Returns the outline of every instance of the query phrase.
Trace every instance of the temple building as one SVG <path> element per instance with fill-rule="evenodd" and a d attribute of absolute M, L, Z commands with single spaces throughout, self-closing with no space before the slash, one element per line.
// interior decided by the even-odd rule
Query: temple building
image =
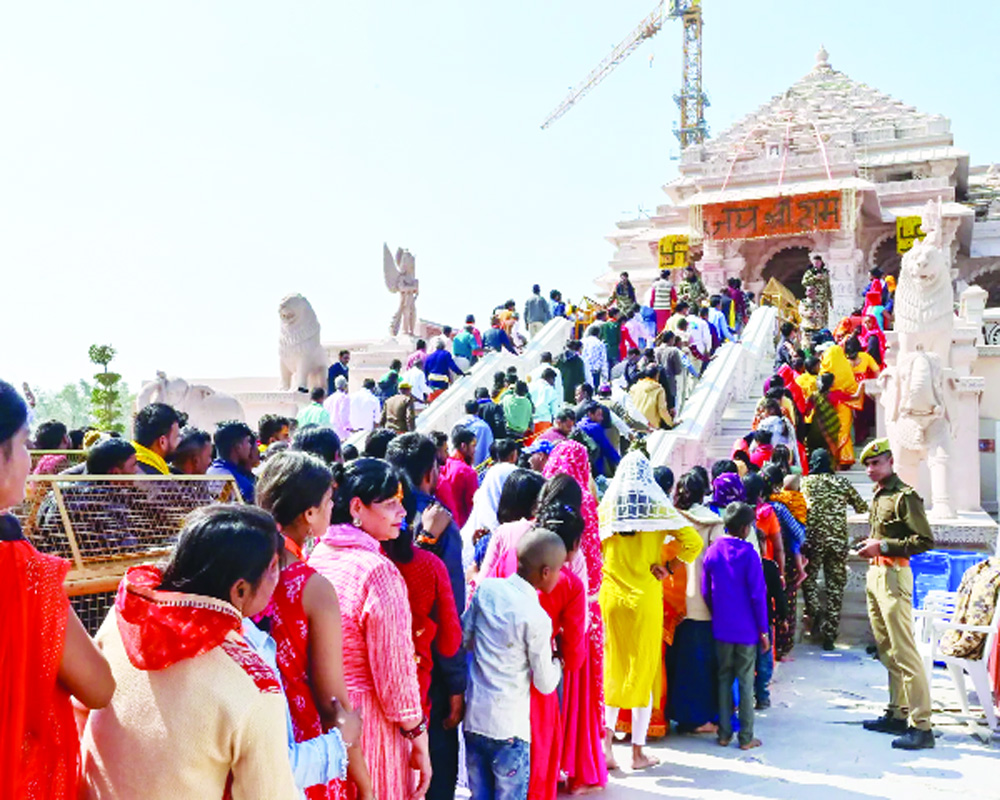
<path fill-rule="evenodd" d="M 670 199 L 647 218 L 622 221 L 607 239 L 616 247 L 610 270 L 596 282 L 610 291 L 620 272 L 627 271 L 643 298 L 659 271 L 659 242 L 669 235 L 687 235 L 690 257 L 710 291 L 717 291 L 729 277 L 741 277 L 747 290 L 758 292 L 773 276 L 802 298 L 801 277 L 813 252 L 821 255 L 830 269 L 834 296 L 834 315 L 846 315 L 858 304 L 871 267 L 879 266 L 888 274 L 898 274 L 897 219 L 904 239 L 914 236 L 913 222 L 928 200 L 939 200 L 951 244 L 952 269 L 958 290 L 977 282 L 990 292 L 990 305 L 1000 305 L 1000 172 L 994 167 L 970 167 L 969 154 L 955 146 L 948 117 L 920 112 L 833 68 L 822 48 L 811 71 L 787 90 L 712 139 L 682 150 L 678 177 L 662 188 Z"/>

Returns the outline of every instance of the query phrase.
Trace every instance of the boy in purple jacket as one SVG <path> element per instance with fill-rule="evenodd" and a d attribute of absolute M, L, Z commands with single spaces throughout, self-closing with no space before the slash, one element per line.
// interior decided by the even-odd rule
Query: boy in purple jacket
<path fill-rule="evenodd" d="M 723 514 L 726 535 L 716 540 L 704 556 L 702 593 L 712 616 L 712 624 L 719 664 L 719 720 L 718 741 L 721 746 L 728 746 L 732 739 L 733 681 L 737 679 L 739 687 L 739 747 L 745 751 L 760 746 L 762 741 L 753 737 L 754 707 L 754 682 L 757 648 L 766 650 L 770 647 L 766 589 L 761 560 L 754 546 L 745 540 L 755 523 L 755 511 L 745 503 L 735 502 L 728 505 Z"/>

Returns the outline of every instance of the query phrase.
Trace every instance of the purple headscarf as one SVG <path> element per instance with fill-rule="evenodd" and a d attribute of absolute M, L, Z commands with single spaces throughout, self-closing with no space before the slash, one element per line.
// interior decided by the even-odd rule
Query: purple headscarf
<path fill-rule="evenodd" d="M 713 482 L 713 501 L 716 506 L 722 508 L 733 502 L 746 502 L 746 493 L 741 478 L 737 473 L 722 473 Z"/>

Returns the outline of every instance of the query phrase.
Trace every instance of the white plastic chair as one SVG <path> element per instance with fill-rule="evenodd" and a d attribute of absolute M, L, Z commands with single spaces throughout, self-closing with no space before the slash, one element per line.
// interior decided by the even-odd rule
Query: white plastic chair
<path fill-rule="evenodd" d="M 953 617 L 957 602 L 958 593 L 953 591 L 931 590 L 926 594 L 922 609 L 913 609 L 915 639 L 918 651 L 922 659 L 929 684 L 933 681 L 933 674 L 934 652 L 940 634 L 936 633 L 933 623 L 939 621 L 950 621 Z"/>
<path fill-rule="evenodd" d="M 967 716 L 971 716 L 967 692 L 963 674 L 968 673 L 983 709 L 990 730 L 996 733 L 999 729 L 992 688 L 988 672 L 988 661 L 995 648 L 1000 622 L 1000 602 L 998 602 L 989 626 L 968 625 L 946 620 L 938 620 L 931 623 L 934 629 L 932 659 L 943 661 L 951 674 L 958 694 L 962 713 Z M 937 648 L 940 637 L 948 630 L 983 633 L 987 635 L 982 657 L 978 659 L 959 658 L 943 655 Z"/>

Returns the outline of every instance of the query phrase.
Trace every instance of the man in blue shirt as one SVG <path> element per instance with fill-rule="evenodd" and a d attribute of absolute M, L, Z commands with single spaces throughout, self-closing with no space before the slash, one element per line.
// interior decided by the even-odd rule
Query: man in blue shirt
<path fill-rule="evenodd" d="M 385 459 L 406 474 L 416 503 L 415 540 L 418 545 L 441 558 L 447 568 L 457 608 L 465 608 L 465 580 L 462 562 L 462 539 L 458 527 L 447 511 L 434 497 L 439 471 L 434 442 L 429 437 L 414 432 L 398 436 L 389 443 Z M 430 800 L 453 800 L 457 783 L 459 748 L 457 728 L 464 715 L 464 696 L 466 688 L 466 660 L 464 650 L 449 659 L 435 652 L 429 696 L 431 707 L 428 723 L 429 747 L 433 776 L 426 797 Z M 424 512 L 434 507 L 428 518 L 435 521 L 424 527 Z"/>
<path fill-rule="evenodd" d="M 228 422 L 219 426 L 214 438 L 216 458 L 207 470 L 207 475 L 231 475 L 234 479 L 245 503 L 252 505 L 254 501 L 255 477 L 252 472 L 254 460 L 253 456 L 256 451 L 256 438 L 249 426 L 241 422 Z"/>
<path fill-rule="evenodd" d="M 476 435 L 476 443 L 473 461 L 473 466 L 477 466 L 485 462 L 490 457 L 490 448 L 495 438 L 492 429 L 479 415 L 480 408 L 477 400 L 470 400 L 465 403 L 465 415 L 456 422 L 457 425 L 467 428 Z"/>
<path fill-rule="evenodd" d="M 431 400 L 450 386 L 452 372 L 460 377 L 465 374 L 454 360 L 453 356 L 446 348 L 444 341 L 438 340 L 435 351 L 426 358 L 424 369 L 428 385 L 431 390 Z"/>
<path fill-rule="evenodd" d="M 349 370 L 350 352 L 347 350 L 341 350 L 338 355 L 338 360 L 330 366 L 328 370 L 327 387 L 327 395 L 333 395 L 336 388 L 335 383 L 337 377 L 342 376 L 349 382 Z"/>
<path fill-rule="evenodd" d="M 499 318 L 493 317 L 491 321 L 491 328 L 486 331 L 483 335 L 483 344 L 484 350 L 487 350 L 499 352 L 505 349 L 515 355 L 518 355 L 517 351 L 505 329 L 501 325 Z"/>

